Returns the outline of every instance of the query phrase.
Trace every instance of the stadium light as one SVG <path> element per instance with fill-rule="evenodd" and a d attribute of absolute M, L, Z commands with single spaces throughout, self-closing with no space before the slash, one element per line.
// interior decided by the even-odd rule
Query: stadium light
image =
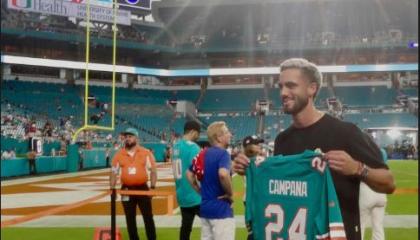
<path fill-rule="evenodd" d="M 387 134 L 390 138 L 391 136 L 391 139 L 395 139 L 399 137 L 401 134 L 401 132 L 399 130 L 395 129 L 391 129 L 387 131 Z"/>

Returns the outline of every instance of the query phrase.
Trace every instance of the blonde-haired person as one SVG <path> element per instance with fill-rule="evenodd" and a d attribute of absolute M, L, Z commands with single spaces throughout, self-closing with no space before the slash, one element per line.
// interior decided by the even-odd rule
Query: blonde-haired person
<path fill-rule="evenodd" d="M 187 172 L 187 176 L 189 181 L 197 192 L 201 194 L 202 199 L 200 207 L 200 216 L 202 224 L 201 239 L 204 240 L 217 240 L 215 239 L 232 240 L 235 238 L 235 221 L 233 217 L 232 200 L 233 191 L 231 177 L 231 157 L 227 150 L 226 150 L 230 143 L 232 135 L 225 122 L 220 121 L 212 123 L 207 127 L 207 134 L 211 147 L 205 150 L 204 157 L 202 162 L 204 171 L 199 185 L 197 181 L 196 174 L 192 165 Z"/>

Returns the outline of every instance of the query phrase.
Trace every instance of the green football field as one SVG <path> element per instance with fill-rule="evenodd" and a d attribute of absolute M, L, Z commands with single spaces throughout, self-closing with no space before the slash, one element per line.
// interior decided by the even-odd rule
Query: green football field
<path fill-rule="evenodd" d="M 1 230 L 1 238 L 4 240 L 45 240 L 49 239 L 56 240 L 66 240 L 93 239 L 94 233 L 94 228 L 8 228 Z M 409 240 L 418 239 L 418 233 L 417 228 L 413 229 L 407 229 L 391 228 L 385 230 L 386 240 Z M 157 240 L 174 240 L 178 239 L 179 230 L 175 228 L 157 228 Z M 246 240 L 246 231 L 243 227 L 236 229 L 236 240 Z M 198 228 L 194 228 L 191 235 L 191 240 L 200 239 L 200 231 Z M 129 239 L 125 228 L 121 228 L 122 234 L 122 239 L 126 240 Z M 140 230 L 140 239 L 147 239 L 143 227 Z M 370 237 L 370 232 L 368 229 L 366 237 Z"/>
<path fill-rule="evenodd" d="M 388 163 L 394 175 L 398 190 L 404 190 L 399 193 L 388 196 L 388 202 L 386 214 L 391 215 L 418 215 L 418 193 L 411 190 L 418 188 L 418 161 L 389 161 Z M 88 239 L 93 239 L 94 233 L 94 228 L 34 228 L 10 227 L 1 229 L 1 239 L 6 240 L 41 240 L 56 239 L 65 240 Z M 418 228 L 385 228 L 386 240 L 407 240 L 418 239 Z M 237 194 L 235 197 L 234 210 L 236 215 L 244 215 L 244 210 L 242 202 L 243 185 L 243 181 L 241 177 L 235 175 L 234 180 L 235 191 Z M 175 228 L 157 228 L 157 239 L 162 240 L 167 240 L 178 239 L 179 230 Z M 236 233 L 236 239 L 241 240 L 246 238 L 246 230 L 243 228 L 237 228 Z M 200 228 L 194 228 L 190 239 L 200 239 Z M 146 239 L 143 227 L 140 225 L 140 239 Z M 129 239 L 125 228 L 121 228 L 123 239 Z M 369 240 L 370 232 L 368 228 L 367 235 Z"/>

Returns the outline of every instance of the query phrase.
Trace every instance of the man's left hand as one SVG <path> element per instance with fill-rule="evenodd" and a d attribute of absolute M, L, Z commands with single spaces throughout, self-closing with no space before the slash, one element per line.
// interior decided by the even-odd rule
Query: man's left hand
<path fill-rule="evenodd" d="M 359 162 L 355 160 L 348 154 L 344 151 L 333 150 L 326 153 L 325 153 L 324 157 L 328 162 L 330 168 L 339 173 L 345 175 L 354 175 L 358 174 Z"/>

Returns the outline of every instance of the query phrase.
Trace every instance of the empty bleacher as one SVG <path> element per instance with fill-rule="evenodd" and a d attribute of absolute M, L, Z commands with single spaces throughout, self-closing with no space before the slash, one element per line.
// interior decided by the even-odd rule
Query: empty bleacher
<path fill-rule="evenodd" d="M 396 90 L 392 88 L 388 88 L 387 86 L 353 86 L 349 87 L 335 87 L 335 94 L 343 104 L 350 106 L 358 106 L 363 107 L 383 105 L 391 105 L 395 103 L 395 100 L 398 94 Z"/>
<path fill-rule="evenodd" d="M 206 91 L 205 95 L 199 107 L 200 112 L 223 111 L 249 111 L 253 109 L 256 101 L 264 98 L 264 93 L 263 89 L 223 89 L 217 90 L 211 89 Z"/>
<path fill-rule="evenodd" d="M 381 127 L 410 127 L 417 128 L 418 121 L 416 116 L 408 113 L 363 113 L 359 114 L 344 114 L 344 120 L 355 123 L 358 127 L 364 129 L 364 128 Z"/>
<path fill-rule="evenodd" d="M 137 127 L 141 132 L 141 142 L 160 142 L 164 134 L 168 141 L 170 132 L 182 135 L 186 117 L 180 114 L 175 115 L 172 109 L 166 105 L 168 100 L 186 100 L 194 103 L 200 97 L 200 90 L 180 90 L 176 91 L 143 89 L 116 88 L 116 118 L 114 136 L 128 127 Z M 55 126 L 59 126 L 59 118 L 73 116 L 72 124 L 76 127 L 82 126 L 84 109 L 83 102 L 84 88 L 80 86 L 73 86 L 62 84 L 14 81 L 3 81 L 1 90 L 2 96 L 2 109 L 4 109 L 6 100 L 13 104 L 13 111 L 17 114 L 35 116 L 37 127 L 42 128 L 48 118 Z M 207 90 L 198 110 L 203 113 L 212 113 L 213 117 L 202 117 L 201 120 L 206 123 L 211 123 L 215 121 L 225 121 L 234 135 L 234 140 L 238 141 L 248 135 L 257 133 L 257 117 L 253 115 L 255 101 L 264 98 L 264 89 L 211 89 Z M 398 94 L 395 89 L 384 86 L 352 86 L 350 87 L 335 87 L 335 96 L 348 106 L 364 108 L 393 105 Z M 417 117 L 408 113 L 362 113 L 355 114 L 345 113 L 344 120 L 353 122 L 361 128 L 398 126 L 403 127 L 417 127 Z M 269 115 L 265 117 L 265 126 L 264 135 L 266 139 L 274 140 L 275 136 L 282 130 L 287 128 L 292 122 L 290 115 L 282 114 L 278 116 Z M 111 88 L 103 86 L 89 86 L 89 94 L 102 103 L 108 103 L 108 112 L 97 124 L 105 126 L 111 126 Z M 24 136 L 23 123 L 18 127 L 2 126 L 3 135 L 16 136 Z M 332 96 L 333 91 L 322 87 L 316 99 L 316 105 L 322 108 L 327 98 Z M 273 109 L 281 109 L 281 101 L 278 89 L 271 89 L 268 93 L 269 98 L 273 103 Z M 403 93 L 413 97 L 418 95 L 417 89 L 403 89 Z M 89 115 L 100 113 L 103 109 L 93 106 L 89 108 Z M 227 112 L 224 117 L 219 114 L 223 112 Z M 2 110 L 2 116 L 8 114 Z"/>

